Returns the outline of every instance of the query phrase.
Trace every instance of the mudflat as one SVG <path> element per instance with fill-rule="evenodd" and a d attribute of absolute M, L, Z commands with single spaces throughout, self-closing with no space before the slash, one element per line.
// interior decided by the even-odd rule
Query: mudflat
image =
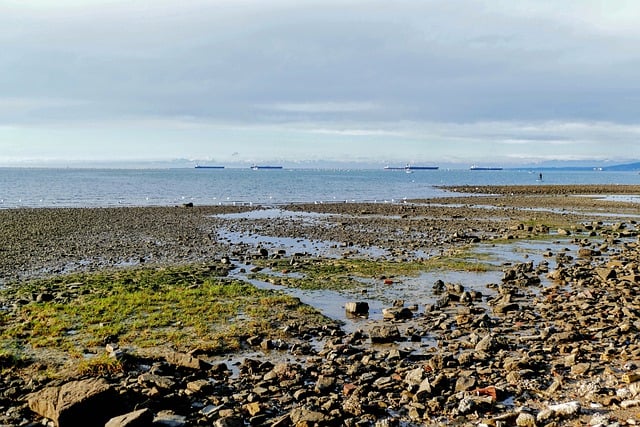
<path fill-rule="evenodd" d="M 0 283 L 2 288 L 2 423 L 27 425 L 70 415 L 41 411 L 55 387 L 85 387 L 83 381 L 100 379 L 105 389 L 120 397 L 110 413 L 100 415 L 100 423 L 142 409 L 149 425 L 165 425 L 171 419 L 181 425 L 361 425 L 453 423 L 475 425 L 555 425 L 585 423 L 604 425 L 640 421 L 640 275 L 637 226 L 640 186 L 539 186 L 448 188 L 451 197 L 392 203 L 300 204 L 270 208 L 242 206 L 0 210 Z M 412 275 L 433 271 L 462 270 L 460 282 L 438 280 L 423 284 L 425 298 L 390 300 L 380 316 L 372 314 L 347 333 L 336 319 L 327 319 L 295 299 L 283 299 L 279 290 L 250 291 L 250 283 L 263 282 L 286 290 L 301 287 L 355 289 L 351 295 L 355 304 L 382 284 L 398 296 Z M 496 269 L 499 279 L 478 288 L 467 284 L 463 275 Z M 518 253 L 518 259 L 484 259 L 477 250 L 497 246 L 502 254 Z M 106 316 L 104 311 L 118 311 L 118 300 L 130 303 L 126 317 Z M 169 321 L 153 316 L 176 306 Z M 136 322 L 138 316 L 147 318 L 149 329 Z M 85 403 L 71 403 L 63 408 L 81 408 Z M 103 303 L 103 312 L 86 313 Z M 52 329 L 53 318 L 62 326 Z M 202 303 L 201 311 L 188 309 Z M 197 318 L 206 313 L 209 322 Z"/>

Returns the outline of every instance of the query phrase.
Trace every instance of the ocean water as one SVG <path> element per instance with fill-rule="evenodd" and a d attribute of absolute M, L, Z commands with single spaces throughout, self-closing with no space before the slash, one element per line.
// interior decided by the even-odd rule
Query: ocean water
<path fill-rule="evenodd" d="M 275 206 L 293 202 L 314 202 L 321 203 L 351 201 L 397 202 L 408 199 L 442 196 L 448 194 L 435 186 L 452 185 L 485 185 L 640 184 L 640 175 L 634 172 L 582 171 L 544 171 L 544 182 L 538 182 L 538 171 L 524 170 L 476 171 L 447 169 L 416 171 L 410 174 L 403 171 L 368 170 L 294 169 L 271 170 L 231 169 L 94 169 L 0 168 L 0 209 L 23 207 L 101 207 L 124 206 L 169 206 L 190 202 L 199 205 L 240 204 L 257 204 Z"/>

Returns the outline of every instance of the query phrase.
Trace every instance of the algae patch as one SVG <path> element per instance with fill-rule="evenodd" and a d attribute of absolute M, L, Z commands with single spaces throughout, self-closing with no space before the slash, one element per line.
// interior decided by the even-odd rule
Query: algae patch
<path fill-rule="evenodd" d="M 483 272 L 497 268 L 480 260 L 478 255 L 473 255 L 467 252 L 459 251 L 447 256 L 439 256 L 424 260 L 408 262 L 398 262 L 382 260 L 356 259 L 352 258 L 334 259 L 313 258 L 298 260 L 293 259 L 257 260 L 256 264 L 263 269 L 251 275 L 251 278 L 279 285 L 301 289 L 314 290 L 324 289 L 331 290 L 343 290 L 356 288 L 362 286 L 362 279 L 378 279 L 383 280 L 398 277 L 415 277 L 422 273 L 437 270 Z"/>
<path fill-rule="evenodd" d="M 36 354 L 40 351 L 55 351 L 77 360 L 82 370 L 91 372 L 105 367 L 104 362 L 94 366 L 84 360 L 84 355 L 95 352 L 111 340 L 117 340 L 120 345 L 135 349 L 163 347 L 185 351 L 195 348 L 213 354 L 232 352 L 240 348 L 244 339 L 253 335 L 285 337 L 285 327 L 293 322 L 318 325 L 330 322 L 315 310 L 302 304 L 299 300 L 276 291 L 262 290 L 244 282 L 216 276 L 218 270 L 199 266 L 169 268 L 120 270 L 116 272 L 70 275 L 38 280 L 12 286 L 2 292 L 1 297 L 9 309 L 3 312 L 0 345 L 5 363 L 24 359 L 23 354 Z M 117 370 L 118 366 L 108 366 L 107 370 Z"/>

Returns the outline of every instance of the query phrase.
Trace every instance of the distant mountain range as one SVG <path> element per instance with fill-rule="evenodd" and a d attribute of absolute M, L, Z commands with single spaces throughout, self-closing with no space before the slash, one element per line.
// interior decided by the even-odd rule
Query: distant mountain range
<path fill-rule="evenodd" d="M 640 162 L 635 162 L 633 163 L 623 164 L 611 166 L 603 167 L 603 170 L 612 171 L 636 171 L 640 170 Z"/>

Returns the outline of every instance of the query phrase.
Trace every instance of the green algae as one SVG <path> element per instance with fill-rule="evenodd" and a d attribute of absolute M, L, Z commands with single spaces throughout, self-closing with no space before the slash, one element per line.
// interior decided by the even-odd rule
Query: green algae
<path fill-rule="evenodd" d="M 82 355 L 100 349 L 108 340 L 117 339 L 120 345 L 135 348 L 165 347 L 185 351 L 196 348 L 212 354 L 237 351 L 246 337 L 256 335 L 283 337 L 283 323 L 298 318 L 317 323 L 330 322 L 316 311 L 304 305 L 297 299 L 278 292 L 259 289 L 245 282 L 217 276 L 218 270 L 199 266 L 185 267 L 123 270 L 106 272 L 68 275 L 30 281 L 2 291 L 1 296 L 6 301 L 16 301 L 17 309 L 3 312 L 0 318 L 0 349 L 4 349 L 3 364 L 11 364 L 20 354 L 54 349 L 82 361 Z M 89 371 L 105 368 L 104 362 L 92 366 L 85 361 L 79 364 Z M 45 292 L 52 296 L 50 300 L 38 302 L 34 295 Z M 108 370 L 118 366 L 105 365 Z"/>

